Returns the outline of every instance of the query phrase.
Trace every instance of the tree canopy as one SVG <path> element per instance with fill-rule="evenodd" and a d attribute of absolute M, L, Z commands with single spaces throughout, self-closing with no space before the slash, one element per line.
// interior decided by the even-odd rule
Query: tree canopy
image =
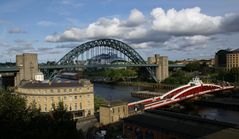
<path fill-rule="evenodd" d="M 77 138 L 80 136 L 76 128 L 76 124 L 71 113 L 66 111 L 64 107 L 63 103 L 59 103 L 59 104 L 54 110 L 49 113 L 40 113 L 40 110 L 36 108 L 34 103 L 28 107 L 27 107 L 25 99 L 21 97 L 5 91 L 0 91 L 0 129 L 1 133 L 0 138 L 3 139 L 11 139 L 34 138 L 45 138 L 45 139 L 49 138 L 53 139 L 55 138 L 59 139 L 68 138 L 70 139 Z"/>

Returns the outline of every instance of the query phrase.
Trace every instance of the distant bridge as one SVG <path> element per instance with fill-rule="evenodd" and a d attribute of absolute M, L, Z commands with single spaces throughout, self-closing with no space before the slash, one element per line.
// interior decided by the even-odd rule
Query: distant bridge
<path fill-rule="evenodd" d="M 66 65 L 39 65 L 39 69 L 41 70 L 48 69 L 60 69 L 77 68 L 83 68 L 100 67 L 156 67 L 159 65 L 155 64 L 102 64 L 86 65 L 72 64 L 68 64 Z M 9 72 L 17 72 L 19 71 L 19 67 L 15 66 L 8 66 L 4 67 L 0 67 L 0 73 Z M 170 63 L 169 68 L 180 68 L 185 67 L 185 65 L 171 64 Z"/>
<path fill-rule="evenodd" d="M 50 73 L 52 78 L 58 71 L 64 69 L 84 68 L 103 67 L 101 68 L 110 67 L 136 67 L 143 68 L 141 74 L 145 76 L 150 78 L 156 82 L 159 82 L 168 77 L 168 60 L 164 56 L 164 62 L 160 61 L 160 55 L 155 56 L 153 61 L 151 56 L 151 62 L 148 62 L 143 59 L 138 52 L 137 52 L 131 47 L 125 43 L 118 40 L 110 39 L 98 39 L 100 40 L 95 40 L 84 43 L 76 47 L 63 56 L 55 65 L 39 65 L 39 69 L 40 69 L 49 75 Z M 112 56 L 116 56 L 122 62 L 114 62 L 106 64 L 102 63 L 98 64 L 88 64 L 83 62 L 98 57 L 102 58 L 103 54 L 112 54 Z M 20 70 L 19 67 L 0 67 L 0 72 L 17 72 Z M 169 65 L 169 67 L 173 67 L 180 68 L 185 66 L 183 65 Z"/>
<path fill-rule="evenodd" d="M 129 108 L 136 107 L 140 105 L 144 107 L 142 108 L 145 110 L 159 108 L 168 105 L 172 104 L 188 99 L 198 96 L 206 94 L 213 93 L 218 91 L 229 90 L 234 88 L 234 86 L 221 86 L 213 84 L 205 84 L 200 80 L 198 78 L 194 78 L 193 80 L 186 85 L 181 86 L 170 91 L 161 96 L 151 98 L 138 101 L 130 103 L 128 105 Z"/>

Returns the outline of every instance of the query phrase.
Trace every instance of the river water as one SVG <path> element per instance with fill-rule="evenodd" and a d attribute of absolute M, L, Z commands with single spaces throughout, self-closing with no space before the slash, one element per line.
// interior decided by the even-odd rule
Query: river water
<path fill-rule="evenodd" d="M 105 98 L 107 100 L 122 100 L 127 102 L 131 102 L 139 100 L 140 99 L 136 98 L 131 97 L 131 92 L 134 91 L 141 90 L 141 88 L 140 87 L 124 86 L 112 85 L 106 84 L 102 84 L 94 83 L 94 91 L 96 96 L 99 96 Z"/>
<path fill-rule="evenodd" d="M 129 86 L 122 86 L 105 84 L 101 84 L 95 83 L 94 86 L 94 91 L 96 96 L 99 96 L 111 101 L 116 100 L 121 100 L 129 102 L 131 102 L 139 100 L 140 99 L 136 98 L 131 97 L 131 92 L 133 91 L 142 90 L 142 88 Z M 239 126 L 239 113 L 238 111 L 234 111 L 218 108 L 214 108 L 202 106 L 198 106 L 194 111 L 203 117 L 210 119 L 221 121 L 238 124 Z"/>

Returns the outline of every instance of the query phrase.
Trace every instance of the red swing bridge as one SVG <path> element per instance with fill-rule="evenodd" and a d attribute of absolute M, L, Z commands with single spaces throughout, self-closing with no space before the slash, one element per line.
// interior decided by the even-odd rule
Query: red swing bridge
<path fill-rule="evenodd" d="M 207 84 L 203 83 L 198 77 L 194 78 L 187 84 L 174 89 L 168 92 L 161 96 L 155 97 L 150 98 L 134 102 L 128 103 L 128 107 L 131 108 L 136 108 L 140 106 L 143 106 L 143 110 L 153 109 L 162 107 L 168 105 L 172 104 L 188 99 L 193 98 L 197 96 L 201 96 L 201 95 L 213 93 L 221 91 L 230 90 L 234 88 L 234 86 L 232 86 L 228 85 L 224 86 L 212 84 Z"/>

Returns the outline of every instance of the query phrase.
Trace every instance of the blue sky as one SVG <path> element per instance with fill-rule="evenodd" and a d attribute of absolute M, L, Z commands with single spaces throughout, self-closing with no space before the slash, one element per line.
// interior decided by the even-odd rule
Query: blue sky
<path fill-rule="evenodd" d="M 213 57 L 215 52 L 220 49 L 226 48 L 237 49 L 239 42 L 239 13 L 239 0 L 212 0 L 214 1 L 202 0 L 112 0 L 0 0 L 0 62 L 10 61 L 15 61 L 15 55 L 25 52 L 34 52 L 39 54 L 39 61 L 42 62 L 49 60 L 58 60 L 75 46 L 84 42 L 98 38 L 112 38 L 122 40 L 133 47 L 145 58 L 155 53 L 168 56 L 170 60 L 193 58 L 208 58 Z"/>

